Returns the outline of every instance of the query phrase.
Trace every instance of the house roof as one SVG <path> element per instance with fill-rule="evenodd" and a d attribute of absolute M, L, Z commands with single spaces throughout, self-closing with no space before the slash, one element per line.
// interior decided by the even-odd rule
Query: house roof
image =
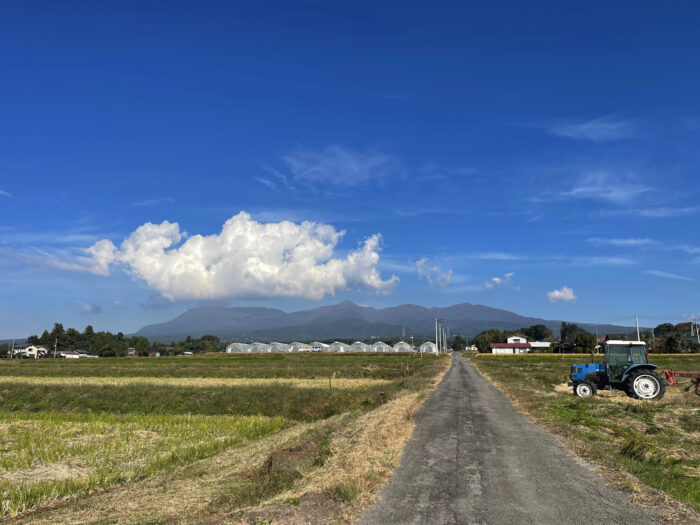
<path fill-rule="evenodd" d="M 523 349 L 527 348 L 531 348 L 531 345 L 528 343 L 492 343 L 490 348 L 519 348 Z"/>

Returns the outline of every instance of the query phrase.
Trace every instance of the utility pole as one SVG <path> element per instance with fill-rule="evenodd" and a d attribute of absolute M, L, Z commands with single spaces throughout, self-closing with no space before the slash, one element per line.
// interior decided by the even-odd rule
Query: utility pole
<path fill-rule="evenodd" d="M 13 338 L 11 353 L 10 351 L 10 359 L 13 359 L 14 355 L 14 351 L 15 341 Z"/>
<path fill-rule="evenodd" d="M 438 330 L 438 320 L 436 316 L 435 321 L 435 338 L 436 350 L 439 352 Z"/>
<path fill-rule="evenodd" d="M 54 351 L 53 358 L 56 359 L 57 345 L 57 336 L 55 340 Z"/>

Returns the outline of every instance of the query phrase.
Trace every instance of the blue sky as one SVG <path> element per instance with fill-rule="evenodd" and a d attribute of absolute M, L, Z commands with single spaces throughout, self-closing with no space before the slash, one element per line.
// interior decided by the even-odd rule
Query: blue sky
<path fill-rule="evenodd" d="M 8 2 L 0 4 L 0 218 L 0 338 L 34 334 L 53 324 L 131 332 L 148 323 L 169 319 L 196 304 L 257 305 L 293 310 L 349 300 L 378 307 L 410 302 L 428 306 L 473 302 L 546 318 L 596 322 L 630 322 L 636 312 L 644 324 L 682 320 L 700 311 L 699 169 L 700 109 L 699 8 L 696 2 L 409 2 L 403 3 L 69 2 Z"/>

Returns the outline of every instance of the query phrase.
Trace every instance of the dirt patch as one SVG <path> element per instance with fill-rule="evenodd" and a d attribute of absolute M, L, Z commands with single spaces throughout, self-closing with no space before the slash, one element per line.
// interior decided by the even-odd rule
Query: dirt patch
<path fill-rule="evenodd" d="M 253 511 L 244 516 L 232 517 L 236 522 L 248 525 L 265 523 L 293 525 L 326 524 L 349 523 L 349 511 L 343 503 L 330 499 L 326 495 L 316 494 L 307 494 L 292 503 L 278 503 L 259 510 Z"/>

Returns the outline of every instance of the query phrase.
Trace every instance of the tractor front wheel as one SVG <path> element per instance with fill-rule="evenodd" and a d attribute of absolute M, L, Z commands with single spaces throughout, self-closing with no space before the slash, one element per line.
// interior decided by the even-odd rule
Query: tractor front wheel
<path fill-rule="evenodd" d="M 584 382 L 577 383 L 574 388 L 574 393 L 579 397 L 588 397 L 596 394 L 596 388 L 590 383 L 586 381 L 582 381 Z"/>
<path fill-rule="evenodd" d="M 658 400 L 664 397 L 666 386 L 662 378 L 655 372 L 648 370 L 637 370 L 632 372 L 626 382 L 625 389 L 632 393 L 632 397 L 645 400 Z"/>

